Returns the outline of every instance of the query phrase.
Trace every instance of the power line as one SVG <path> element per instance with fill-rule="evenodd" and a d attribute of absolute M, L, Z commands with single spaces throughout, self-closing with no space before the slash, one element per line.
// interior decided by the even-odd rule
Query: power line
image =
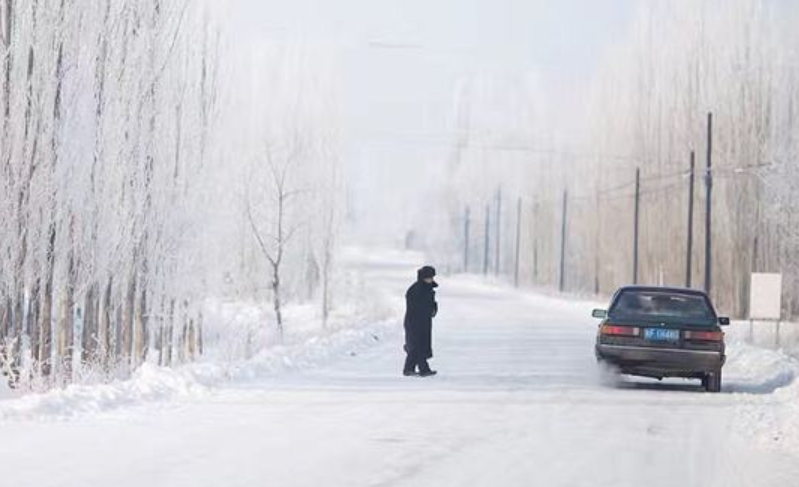
<path fill-rule="evenodd" d="M 593 202 L 599 198 L 603 201 L 611 201 L 634 197 L 634 192 L 625 190 L 635 187 L 635 179 L 611 186 L 605 187 L 582 193 L 573 194 L 569 196 L 570 203 Z M 674 180 L 674 182 L 652 188 L 645 188 L 640 191 L 641 197 L 670 191 L 683 185 L 683 179 L 688 180 L 690 176 L 690 171 L 685 169 L 675 170 L 675 171 L 646 176 L 641 176 L 641 184 Z M 772 166 L 772 162 L 754 165 L 729 168 L 712 167 L 713 175 L 726 176 L 734 176 L 744 174 L 751 174 L 756 170 Z M 522 198 L 528 202 L 536 203 L 542 205 L 561 203 L 563 198 L 559 195 L 546 198 Z"/>
<path fill-rule="evenodd" d="M 386 139 L 371 138 L 363 141 L 368 144 L 378 144 L 416 146 L 438 146 L 444 148 L 456 148 L 462 150 L 491 151 L 498 152 L 515 152 L 551 156 L 557 156 L 581 160 L 590 159 L 615 160 L 620 164 L 603 164 L 604 168 L 611 167 L 625 168 L 629 167 L 623 162 L 648 163 L 663 163 L 678 164 L 680 161 L 655 157 L 645 157 L 629 154 L 617 154 L 597 152 L 584 152 L 554 149 L 548 149 L 524 144 L 506 143 L 491 143 L 457 142 L 453 144 L 451 140 L 419 139 L 412 140 L 396 138 Z M 382 132 L 387 136 L 430 136 L 447 137 L 449 134 L 421 133 Z"/>

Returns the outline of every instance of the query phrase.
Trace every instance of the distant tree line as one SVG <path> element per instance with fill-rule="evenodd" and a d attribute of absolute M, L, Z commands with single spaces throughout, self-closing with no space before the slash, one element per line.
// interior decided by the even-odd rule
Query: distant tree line
<path fill-rule="evenodd" d="M 712 293 L 720 308 L 731 314 L 746 317 L 750 272 L 782 272 L 785 277 L 785 312 L 792 317 L 799 313 L 799 230 L 797 224 L 799 72 L 798 12 L 795 6 L 761 0 L 708 1 L 696 2 L 654 2 L 643 5 L 626 40 L 598 62 L 598 73 L 581 88 L 564 93 L 535 78 L 509 83 L 486 77 L 464 80 L 456 98 L 454 122 L 457 136 L 449 161 L 453 176 L 448 197 L 452 266 L 480 272 L 485 261 L 489 272 L 512 277 L 518 271 L 519 284 L 558 287 L 570 292 L 609 294 L 618 286 L 633 282 L 704 287 L 705 277 L 705 222 L 708 137 L 707 118 L 712 111 Z M 694 209 L 690 274 L 688 270 L 688 212 L 691 199 Z M 638 267 L 634 270 L 636 191 L 638 195 Z M 691 152 L 695 153 L 694 194 L 689 198 Z M 465 229 L 466 207 L 470 214 L 468 246 Z"/>

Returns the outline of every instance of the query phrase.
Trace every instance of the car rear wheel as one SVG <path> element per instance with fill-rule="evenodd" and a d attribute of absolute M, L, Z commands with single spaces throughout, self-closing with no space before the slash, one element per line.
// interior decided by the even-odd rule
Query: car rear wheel
<path fill-rule="evenodd" d="M 722 377 L 721 369 L 713 372 L 706 374 L 702 380 L 702 384 L 706 391 L 712 393 L 717 393 L 721 391 Z"/>

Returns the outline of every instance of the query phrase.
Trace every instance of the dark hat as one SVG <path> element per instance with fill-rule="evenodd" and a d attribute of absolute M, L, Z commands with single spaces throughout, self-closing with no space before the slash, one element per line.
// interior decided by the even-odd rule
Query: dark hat
<path fill-rule="evenodd" d="M 434 278 L 436 275 L 436 271 L 434 267 L 430 266 L 425 266 L 418 270 L 418 277 L 419 279 L 423 279 Z"/>

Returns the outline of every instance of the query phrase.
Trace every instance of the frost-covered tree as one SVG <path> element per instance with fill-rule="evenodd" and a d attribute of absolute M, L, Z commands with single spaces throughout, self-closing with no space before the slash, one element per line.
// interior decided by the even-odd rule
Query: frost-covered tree
<path fill-rule="evenodd" d="M 596 74 L 583 90 L 564 92 L 558 87 L 542 86 L 532 96 L 474 80 L 457 96 L 457 132 L 452 219 L 461 222 L 465 206 L 472 208 L 473 252 L 481 252 L 481 214 L 496 187 L 523 197 L 522 282 L 554 286 L 559 276 L 562 192 L 568 190 L 568 207 L 565 278 L 568 290 L 606 293 L 632 280 L 634 196 L 636 169 L 641 173 L 639 281 L 660 284 L 685 284 L 689 157 L 692 150 L 697 156 L 692 284 L 701 286 L 705 270 L 703 247 L 704 177 L 707 114 L 713 112 L 714 247 L 713 294 L 721 308 L 745 316 L 750 271 L 775 271 L 785 273 L 788 298 L 799 288 L 799 276 L 792 256 L 796 251 L 795 220 L 796 152 L 795 120 L 798 72 L 795 5 L 762 0 L 708 1 L 692 2 L 645 2 L 623 41 L 600 60 Z M 503 227 L 503 254 L 511 255 L 512 228 Z M 519 113 L 532 106 L 540 115 L 520 124 Z M 462 225 L 454 225 L 449 238 L 460 238 Z M 795 315 L 799 303 L 792 301 L 785 308 Z M 510 276 L 510 264 L 504 261 L 502 271 Z M 507 222 L 516 216 L 506 211 L 502 218 Z M 511 157 L 507 146 L 521 148 Z M 517 167 L 506 166 L 515 157 Z M 523 110 L 507 111 L 507 105 Z"/>
<path fill-rule="evenodd" d="M 314 74 L 331 71 L 321 57 L 305 60 L 286 46 L 261 66 L 279 90 L 252 90 L 249 77 L 222 76 L 237 69 L 241 53 L 225 43 L 225 26 L 215 2 L 146 0 L 5 0 L 0 3 L 0 47 L 3 53 L 0 83 L 0 365 L 15 383 L 43 387 L 88 375 L 113 376 L 126 373 L 147 360 L 166 365 L 195 358 L 208 346 L 205 334 L 207 301 L 231 297 L 230 285 L 246 286 L 252 273 L 260 273 L 262 265 L 252 265 L 253 236 L 235 232 L 245 210 L 241 197 L 254 164 L 252 148 L 270 142 L 275 161 L 290 147 L 299 157 L 284 181 L 299 193 L 295 210 L 286 211 L 284 247 L 292 228 L 306 227 L 318 235 L 336 231 L 331 219 L 321 218 L 322 201 L 339 204 L 335 194 L 337 120 L 329 105 L 333 103 L 332 80 Z M 306 284 L 305 259 L 299 247 L 287 249 L 283 270 L 290 289 Z M 240 117 L 239 95 L 246 90 L 250 95 L 251 118 Z M 280 202 L 267 197 L 258 203 L 263 214 L 272 214 Z M 271 174 L 266 163 L 257 165 L 262 174 Z M 230 248 L 244 249 L 231 257 Z M 269 123 L 249 125 L 258 118 Z M 266 194 L 270 185 L 255 189 Z"/>
<path fill-rule="evenodd" d="M 284 302 L 287 297 L 315 298 L 313 289 L 321 283 L 322 321 L 326 321 L 330 305 L 330 280 L 333 262 L 339 189 L 336 180 L 340 163 L 337 148 L 337 111 L 335 105 L 335 86 L 329 67 L 319 66 L 320 57 L 306 46 L 261 53 L 256 56 L 254 77 L 259 80 L 256 90 L 271 93 L 274 97 L 265 99 L 263 104 L 251 103 L 258 96 L 256 92 L 246 91 L 249 109 L 244 115 L 251 127 L 253 141 L 245 145 L 245 155 L 251 162 L 243 180 L 244 192 L 244 209 L 251 240 L 256 243 L 261 263 L 267 264 L 268 288 L 279 336 L 284 336 Z M 257 261 L 246 264 L 258 268 Z M 303 294 L 302 287 L 311 291 Z"/>

